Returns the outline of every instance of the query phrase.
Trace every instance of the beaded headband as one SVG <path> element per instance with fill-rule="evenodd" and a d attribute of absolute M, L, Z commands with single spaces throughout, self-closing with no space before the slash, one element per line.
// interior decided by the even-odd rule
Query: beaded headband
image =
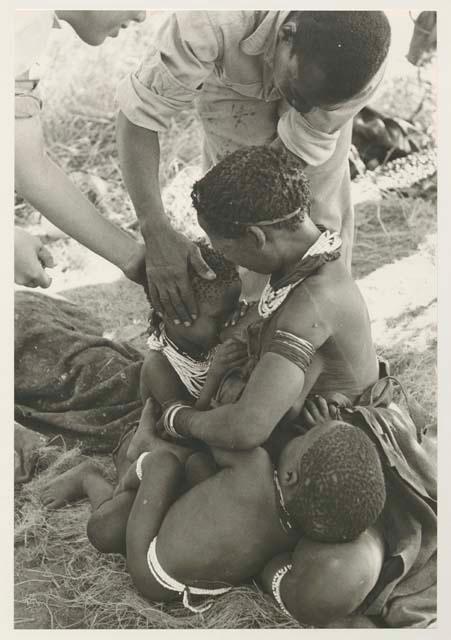
<path fill-rule="evenodd" d="M 227 224 L 237 225 L 246 227 L 247 226 L 268 226 L 272 225 L 289 220 L 297 215 L 301 212 L 301 206 L 295 210 L 284 216 L 275 219 L 260 221 L 251 221 L 247 222 L 237 221 L 231 221 L 227 220 Z"/>

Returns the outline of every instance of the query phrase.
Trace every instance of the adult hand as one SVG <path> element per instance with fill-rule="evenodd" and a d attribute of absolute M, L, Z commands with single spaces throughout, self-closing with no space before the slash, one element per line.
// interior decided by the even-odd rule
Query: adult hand
<path fill-rule="evenodd" d="M 195 298 L 188 275 L 188 263 L 202 277 L 209 280 L 213 280 L 216 276 L 203 259 L 199 248 L 191 241 L 181 234 L 172 230 L 156 237 L 155 236 L 146 242 L 146 270 L 152 304 L 158 312 L 166 314 L 168 318 L 176 324 L 184 323 L 187 327 L 196 319 L 198 310 Z"/>
<path fill-rule="evenodd" d="M 36 287 L 40 286 L 44 288 L 50 287 L 51 279 L 46 272 L 45 267 L 54 267 L 54 261 L 50 252 L 45 248 L 40 239 L 29 234 L 16 226 L 15 231 L 15 251 L 14 262 L 15 272 L 14 276 L 16 284 L 24 285 L 30 287 Z"/>

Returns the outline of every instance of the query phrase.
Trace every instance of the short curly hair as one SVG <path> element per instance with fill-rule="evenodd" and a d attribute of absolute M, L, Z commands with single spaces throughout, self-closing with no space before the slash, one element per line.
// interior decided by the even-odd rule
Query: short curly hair
<path fill-rule="evenodd" d="M 207 264 L 216 275 L 216 279 L 210 280 L 201 277 L 189 263 L 188 268 L 188 274 L 197 300 L 201 302 L 210 302 L 219 298 L 223 295 L 226 290 L 236 283 L 242 283 L 236 265 L 230 261 L 226 259 L 222 253 L 214 249 L 204 241 L 200 241 L 196 243 L 200 250 L 203 258 Z"/>
<path fill-rule="evenodd" d="M 299 209 L 299 214 L 288 220 L 271 225 L 271 229 L 295 229 L 310 212 L 311 197 L 308 179 L 302 171 L 299 164 L 287 152 L 273 149 L 268 146 L 252 146 L 240 149 L 227 156 L 215 166 L 201 179 L 194 184 L 192 192 L 192 200 L 197 213 L 216 233 L 225 238 L 237 238 L 245 233 L 246 224 L 257 224 L 283 217 Z"/>
<path fill-rule="evenodd" d="M 341 423 L 317 439 L 301 458 L 299 470 L 300 475 L 296 494 L 287 503 L 287 508 L 292 519 L 301 532 L 311 539 L 326 542 L 344 542 L 353 540 L 377 520 L 385 504 L 386 494 L 384 475 L 379 455 L 375 445 L 367 435 L 359 428 L 346 423 Z"/>
<path fill-rule="evenodd" d="M 325 75 L 324 88 L 322 99 L 325 104 L 334 104 L 351 98 L 361 91 L 378 71 L 387 55 L 391 39 L 391 27 L 386 15 L 381 11 L 326 11 L 303 11 L 293 12 L 297 27 L 292 41 L 293 53 L 303 60 L 307 59 L 318 64 Z"/>

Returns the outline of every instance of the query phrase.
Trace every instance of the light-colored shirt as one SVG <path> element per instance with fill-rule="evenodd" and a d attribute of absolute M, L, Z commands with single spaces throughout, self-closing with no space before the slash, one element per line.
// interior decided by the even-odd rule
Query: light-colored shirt
<path fill-rule="evenodd" d="M 39 114 L 41 106 L 41 101 L 39 96 L 38 87 L 41 72 L 39 61 L 44 52 L 53 27 L 56 20 L 55 14 L 51 11 L 15 11 L 15 43 L 14 60 L 15 82 L 15 118 L 28 118 Z"/>
<path fill-rule="evenodd" d="M 321 165 L 329 159 L 334 152 L 341 129 L 370 99 L 380 82 L 383 74 L 383 68 L 358 95 L 337 106 L 325 109 L 316 107 L 306 114 L 300 114 L 285 101 L 273 83 L 273 67 L 278 33 L 290 12 L 257 11 L 211 12 L 203 11 L 186 11 L 169 14 L 157 30 L 154 46 L 150 47 L 139 68 L 122 82 L 118 90 L 119 108 L 132 123 L 157 132 L 167 128 L 172 117 L 195 102 L 205 128 L 207 165 L 217 162 L 221 157 L 243 145 L 270 143 L 278 133 L 285 146 L 312 167 Z"/>

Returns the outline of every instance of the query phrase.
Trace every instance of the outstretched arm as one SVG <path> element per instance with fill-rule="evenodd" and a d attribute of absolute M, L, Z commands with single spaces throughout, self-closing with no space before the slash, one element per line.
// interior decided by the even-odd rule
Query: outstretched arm
<path fill-rule="evenodd" d="M 123 113 L 119 112 L 117 123 L 117 139 L 123 177 L 134 205 L 146 246 L 146 270 L 152 302 L 158 311 L 164 310 L 171 320 L 190 324 L 197 313 L 197 306 L 188 275 L 188 262 L 202 277 L 213 279 L 215 275 L 202 258 L 198 246 L 173 229 L 165 213 L 161 197 L 159 181 L 160 146 L 157 132 L 136 125 L 129 121 Z"/>
<path fill-rule="evenodd" d="M 37 117 L 17 119 L 15 123 L 15 185 L 18 192 L 22 196 L 47 218 L 66 233 L 93 251 L 119 267 L 128 278 L 139 281 L 140 269 L 144 259 L 144 247 L 100 215 L 93 205 L 89 202 L 61 169 L 53 162 L 45 151 L 41 120 Z"/>

